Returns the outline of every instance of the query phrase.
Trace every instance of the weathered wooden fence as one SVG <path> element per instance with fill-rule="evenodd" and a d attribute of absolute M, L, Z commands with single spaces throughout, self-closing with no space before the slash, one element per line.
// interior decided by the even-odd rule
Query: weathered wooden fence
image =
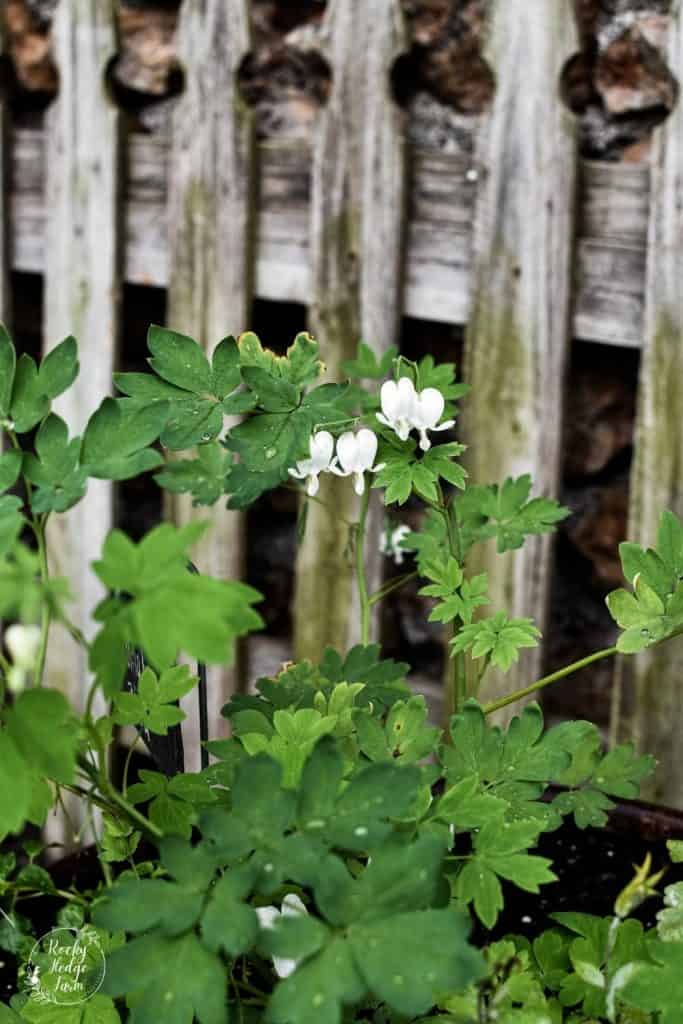
<path fill-rule="evenodd" d="M 0 223 L 0 310 L 11 323 L 6 277 L 9 268 L 45 275 L 45 345 L 72 331 L 79 338 L 83 368 L 80 385 L 65 412 L 76 430 L 109 384 L 116 363 L 121 281 L 167 288 L 170 326 L 192 333 L 209 350 L 224 334 L 248 328 L 251 298 L 304 302 L 332 374 L 361 336 L 380 351 L 397 340 L 400 315 L 466 325 L 466 372 L 474 387 L 463 424 L 473 477 L 485 481 L 529 471 L 547 496 L 558 492 L 565 357 L 572 337 L 642 349 L 639 427 L 632 499 L 632 536 L 651 542 L 661 507 L 683 513 L 683 119 L 681 108 L 659 129 L 653 165 L 599 164 L 578 158 L 573 118 L 560 101 L 559 80 L 565 62 L 578 47 L 570 0 L 497 0 L 491 5 L 487 57 L 496 75 L 497 93 L 489 113 L 471 121 L 475 158 L 464 149 L 452 155 L 410 147 L 390 86 L 391 64 L 407 45 L 399 0 L 329 0 L 321 31 L 308 31 L 302 44 L 319 50 L 332 68 L 332 92 L 308 140 L 254 144 L 250 115 L 236 87 L 236 71 L 250 47 L 247 0 L 184 0 L 178 40 L 186 78 L 169 137 L 123 133 L 105 82 L 105 70 L 116 49 L 112 0 L 59 0 L 54 31 L 61 90 L 42 130 L 13 129 L 0 105 L 0 172 L 8 174 Z M 683 801 L 683 770 L 675 748 L 683 726 L 677 667 L 680 648 L 672 644 L 654 658 L 641 658 L 615 689 L 614 732 L 632 735 L 664 760 L 656 795 L 670 802 Z M 297 564 L 296 633 L 297 653 L 315 655 L 326 641 L 344 644 L 354 639 L 352 591 L 337 520 L 315 507 Z M 86 502 L 53 536 L 53 557 L 74 582 L 79 623 L 88 630 L 87 611 L 96 598 L 84 574 L 113 518 L 111 487 L 92 485 Z M 495 604 L 545 622 L 551 547 L 542 541 L 502 560 L 484 559 Z M 242 572 L 241 519 L 217 509 L 213 534 L 200 556 L 201 568 L 225 574 Z M 84 669 L 59 637 L 49 664 L 78 700 Z M 675 75 L 683 74 L 683 15 L 678 4 L 671 16 L 668 61 Z M 529 677 L 540 665 L 537 654 L 522 661 L 514 674 L 488 683 L 487 698 Z M 212 688 L 213 715 L 239 680 L 239 672 L 216 674 Z M 169 512 L 180 520 L 194 514 L 185 502 L 173 502 Z"/>

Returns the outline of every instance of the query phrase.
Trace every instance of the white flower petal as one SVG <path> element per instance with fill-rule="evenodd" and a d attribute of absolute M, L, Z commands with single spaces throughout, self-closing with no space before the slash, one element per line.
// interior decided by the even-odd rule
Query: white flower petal
<path fill-rule="evenodd" d="M 15 666 L 28 670 L 33 669 L 36 660 L 41 639 L 41 628 L 36 625 L 25 625 L 17 623 L 10 626 L 5 631 L 4 638 L 6 647 Z"/>
<path fill-rule="evenodd" d="M 417 397 L 414 385 L 411 379 L 407 377 L 402 377 L 398 382 L 397 388 L 398 396 L 398 417 L 405 418 L 411 419 L 414 414 L 416 401 Z"/>
<path fill-rule="evenodd" d="M 357 495 L 362 495 L 365 490 L 365 482 L 363 472 L 357 472 L 353 474 L 354 476 L 354 489 Z"/>
<path fill-rule="evenodd" d="M 399 400 L 399 394 L 396 382 L 390 380 L 385 382 L 382 386 L 380 392 L 380 399 L 382 411 L 385 417 L 384 422 L 389 426 L 395 418 L 398 410 Z"/>
<path fill-rule="evenodd" d="M 337 457 L 345 476 L 357 469 L 358 447 L 356 436 L 350 431 L 346 431 L 337 439 Z"/>
<path fill-rule="evenodd" d="M 319 479 L 318 474 L 311 474 L 308 478 L 308 482 L 306 488 L 306 492 L 308 496 L 312 497 L 316 496 L 319 490 Z"/>
<path fill-rule="evenodd" d="M 254 908 L 261 928 L 264 929 L 272 929 L 276 920 L 280 917 L 280 911 L 275 906 L 269 905 L 269 906 Z"/>
<path fill-rule="evenodd" d="M 448 420 L 436 426 L 428 428 L 433 431 L 441 431 L 446 430 L 452 428 L 455 424 L 455 420 Z"/>
<path fill-rule="evenodd" d="M 415 425 L 421 427 L 431 429 L 437 424 L 443 413 L 445 402 L 444 397 L 438 389 L 434 388 L 425 388 L 417 397 L 416 406 Z"/>
<path fill-rule="evenodd" d="M 298 965 L 299 960 L 273 956 L 272 958 L 275 971 L 280 978 L 286 978 L 293 973 Z"/>
<path fill-rule="evenodd" d="M 378 440 L 374 432 L 366 428 L 362 428 L 356 435 L 356 440 L 358 455 L 358 463 L 360 468 L 364 470 L 371 469 L 377 452 Z"/>
<path fill-rule="evenodd" d="M 319 470 L 326 469 L 329 465 L 333 454 L 334 440 L 331 434 L 327 431 L 320 431 L 311 437 L 309 444 L 311 460 L 315 468 Z"/>
<path fill-rule="evenodd" d="M 284 898 L 281 907 L 282 914 L 287 917 L 296 916 L 302 914 L 307 914 L 308 912 L 303 902 L 298 895 L 294 893 L 289 893 Z"/>

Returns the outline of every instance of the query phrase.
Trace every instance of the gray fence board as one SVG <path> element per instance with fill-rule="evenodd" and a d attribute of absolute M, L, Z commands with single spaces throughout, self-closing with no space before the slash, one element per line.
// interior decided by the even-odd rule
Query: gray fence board
<path fill-rule="evenodd" d="M 632 468 L 629 537 L 646 545 L 655 544 L 659 517 L 665 508 L 683 516 L 683 247 L 683 106 L 679 103 L 667 121 L 657 131 L 652 162 L 652 183 L 647 261 L 644 341 L 640 371 L 634 467 Z M 683 640 L 679 639 L 635 658 L 623 659 L 614 693 L 612 733 L 622 739 L 634 740 L 639 749 L 655 754 L 661 765 L 655 779 L 648 784 L 648 795 L 669 804 L 679 804 L 683 796 L 683 761 L 680 754 L 683 725 L 683 702 L 681 698 L 681 664 Z M 683 12 L 679 3 L 672 12 L 668 41 L 668 63 L 680 81 L 683 73 Z"/>
<path fill-rule="evenodd" d="M 209 357 L 222 338 L 243 332 L 250 326 L 252 233 L 253 130 L 251 113 L 240 98 L 236 78 L 239 65 L 249 48 L 249 13 L 243 0 L 184 0 L 178 31 L 179 55 L 186 70 L 185 89 L 174 110 L 169 161 L 168 225 L 170 229 L 169 255 L 168 326 L 198 340 Z M 199 569 L 222 579 L 242 578 L 244 570 L 244 516 L 226 509 L 224 500 L 211 508 L 193 508 L 190 495 L 167 495 L 167 514 L 178 523 L 209 518 L 212 526 L 192 555 Z M 209 669 L 209 716 L 213 733 L 220 730 L 220 710 L 239 684 L 239 668 L 215 666 Z M 185 729 L 186 760 L 190 766 L 198 768 L 199 748 L 194 714 Z M 141 187 L 160 191 L 152 162 L 140 173 Z M 194 694 L 188 706 L 194 708 Z"/>
<path fill-rule="evenodd" d="M 474 222 L 472 306 L 467 329 L 465 379 L 473 386 L 465 408 L 464 437 L 471 446 L 466 459 L 474 483 L 499 482 L 531 472 L 536 492 L 553 497 L 558 491 L 564 372 L 569 333 L 576 153 L 575 124 L 553 86 L 578 43 L 571 0 L 509 0 L 492 8 L 487 54 L 496 76 L 497 88 L 489 117 L 483 122 L 477 164 L 487 169 L 480 185 Z M 488 572 L 491 611 L 505 610 L 512 616 L 532 616 L 543 629 L 551 564 L 548 537 L 528 539 L 523 549 L 499 557 L 492 542 L 473 552 L 472 569 Z M 525 652 L 507 676 L 491 669 L 484 680 L 484 699 L 494 699 L 540 675 L 541 661 L 539 648 Z M 514 713 L 511 706 L 501 717 Z"/>

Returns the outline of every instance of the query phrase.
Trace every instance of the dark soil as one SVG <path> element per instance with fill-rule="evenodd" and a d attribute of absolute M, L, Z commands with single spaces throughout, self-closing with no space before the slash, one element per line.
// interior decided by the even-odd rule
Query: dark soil
<path fill-rule="evenodd" d="M 579 912 L 602 916 L 613 915 L 615 898 L 633 877 L 633 866 L 642 864 L 648 852 L 652 855 L 652 872 L 658 871 L 669 863 L 665 839 L 683 837 L 683 815 L 653 809 L 646 805 L 631 804 L 620 807 L 613 813 L 609 828 L 579 830 L 570 819 L 556 832 L 546 833 L 533 853 L 553 860 L 552 869 L 558 877 L 558 883 L 543 886 L 539 895 L 527 894 L 509 884 L 504 885 L 505 907 L 492 934 L 478 927 L 475 934 L 476 941 L 483 942 L 512 933 L 521 934 L 531 939 L 555 924 L 549 915 L 558 912 Z M 660 900 L 653 898 L 643 903 L 633 914 L 647 928 L 655 927 L 657 914 L 662 905 Z M 683 879 L 683 865 L 670 865 L 659 888 Z"/>

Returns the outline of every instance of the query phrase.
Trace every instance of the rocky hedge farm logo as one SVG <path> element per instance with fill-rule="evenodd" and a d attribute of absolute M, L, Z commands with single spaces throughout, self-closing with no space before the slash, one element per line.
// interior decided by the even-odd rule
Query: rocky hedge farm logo
<path fill-rule="evenodd" d="M 80 929 L 63 927 L 54 929 L 47 933 L 34 944 L 25 967 L 25 989 L 33 1001 L 65 1006 L 81 1004 L 91 998 L 101 986 L 105 975 L 105 957 L 95 930 L 86 926 Z"/>

